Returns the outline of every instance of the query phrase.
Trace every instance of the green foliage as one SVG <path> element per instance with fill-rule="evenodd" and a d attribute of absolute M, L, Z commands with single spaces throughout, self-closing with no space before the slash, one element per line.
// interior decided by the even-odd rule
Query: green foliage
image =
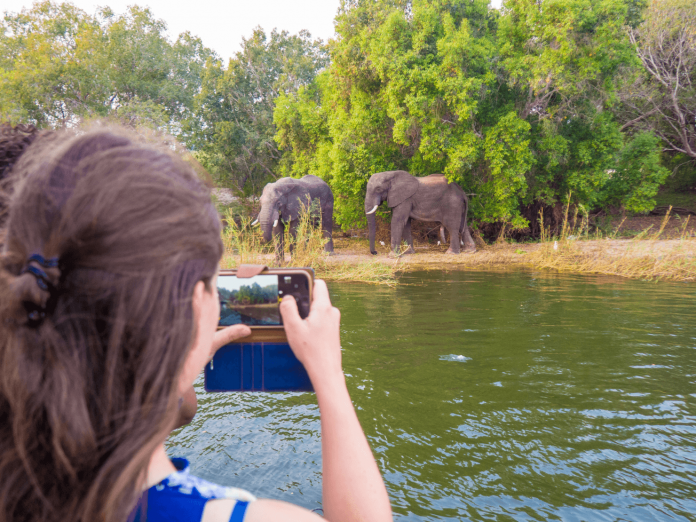
<path fill-rule="evenodd" d="M 173 43 L 166 38 L 166 25 L 160 20 L 155 19 L 149 10 L 131 5 L 126 14 L 118 16 L 107 8 L 101 9 L 97 16 L 91 16 L 67 2 L 62 4 L 45 1 L 17 14 L 6 13 L 0 25 L 0 113 L 2 119 L 52 127 L 75 126 L 86 118 L 109 117 L 133 126 L 149 126 L 185 137 L 182 133 L 182 124 L 192 106 L 194 97 L 200 87 L 200 74 L 203 63 L 214 54 L 203 46 L 200 40 L 185 32 Z"/>
<path fill-rule="evenodd" d="M 682 154 L 670 155 L 662 154 L 662 164 L 672 172 L 665 183 L 665 189 L 670 192 L 691 192 L 696 190 L 696 165 L 686 156 Z M 692 198 L 695 196 L 692 194 Z"/>
<path fill-rule="evenodd" d="M 477 196 L 470 207 L 474 222 L 504 222 L 514 228 L 524 227 L 540 207 L 562 205 L 570 192 L 573 206 L 591 209 L 612 204 L 633 212 L 649 212 L 668 173 L 661 165 L 656 135 L 665 147 L 661 161 L 677 171 L 685 161 L 683 186 L 691 186 L 694 153 L 694 92 L 696 63 L 693 0 L 506 0 L 501 10 L 492 9 L 486 0 L 343 0 L 335 21 L 337 36 L 327 46 L 304 31 L 297 35 L 257 28 L 227 65 L 188 32 L 172 43 L 165 35 L 166 26 L 147 9 L 132 6 L 123 16 L 104 8 L 94 17 L 71 5 L 45 1 L 17 14 L 5 14 L 0 32 L 0 118 L 52 127 L 73 126 L 88 118 L 114 118 L 129 125 L 153 127 L 176 135 L 221 186 L 231 187 L 246 195 L 260 193 L 265 183 L 281 176 L 318 175 L 335 191 L 335 220 L 344 227 L 365 225 L 363 198 L 371 174 L 401 168 L 419 177 L 438 172 Z"/>
<path fill-rule="evenodd" d="M 533 164 L 533 157 L 529 147 L 529 132 L 531 127 L 528 122 L 519 119 L 514 112 L 510 112 L 499 120 L 496 125 L 487 132 L 484 142 L 485 157 L 491 170 L 486 183 L 482 188 L 486 194 L 492 195 L 484 204 L 484 210 L 491 219 L 506 221 L 510 219 L 513 227 L 521 227 L 525 225 L 519 215 L 510 215 L 517 204 L 518 198 L 524 196 L 526 189 L 526 182 L 525 175 Z"/>
<path fill-rule="evenodd" d="M 644 132 L 636 135 L 622 148 L 616 170 L 612 174 L 612 178 L 608 184 L 608 200 L 612 203 L 617 203 L 631 212 L 642 213 L 650 211 L 655 205 L 655 198 L 659 188 L 665 181 L 670 171 L 661 165 L 659 139 L 650 133 Z"/>
<path fill-rule="evenodd" d="M 257 28 L 249 39 L 243 39 L 242 48 L 229 62 L 226 69 L 220 60 L 209 59 L 204 67 L 202 88 L 195 101 L 195 117 L 189 121 L 193 137 L 192 144 L 200 151 L 199 160 L 214 176 L 220 185 L 236 188 L 245 194 L 259 193 L 267 182 L 279 178 L 278 167 L 281 157 L 274 139 L 276 130 L 273 119 L 274 100 L 279 96 L 295 91 L 311 82 L 317 71 L 326 65 L 325 50 L 320 40 L 313 41 L 306 30 L 297 35 L 274 31 L 267 36 L 261 28 Z"/>
<path fill-rule="evenodd" d="M 626 24 L 637 25 L 640 2 L 621 0 L 507 0 L 500 13 L 481 0 L 372 0 L 344 1 L 336 19 L 337 39 L 330 44 L 331 67 L 305 88 L 276 100 L 277 143 L 283 152 L 282 172 L 297 176 L 312 173 L 325 179 L 336 193 L 335 218 L 343 226 L 364 225 L 363 199 L 369 175 L 383 170 L 404 169 L 418 176 L 441 172 L 468 191 L 479 195 L 472 206 L 473 219 L 485 222 L 506 221 L 515 229 L 527 224 L 522 208 L 535 202 L 555 206 L 571 191 L 574 203 L 589 208 L 612 201 L 638 212 L 650 209 L 653 185 L 663 175 L 654 165 L 640 168 L 629 160 L 631 147 L 648 147 L 642 137 L 636 142 L 623 134 L 613 114 L 616 98 L 615 78 L 620 68 L 639 66 L 625 29 Z M 609 174 L 613 170 L 640 184 L 620 183 Z"/>

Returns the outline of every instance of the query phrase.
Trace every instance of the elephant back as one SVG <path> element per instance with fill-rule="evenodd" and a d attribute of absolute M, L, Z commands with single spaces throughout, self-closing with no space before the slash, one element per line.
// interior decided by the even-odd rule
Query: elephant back
<path fill-rule="evenodd" d="M 448 185 L 448 181 L 446 177 L 442 174 L 432 174 L 430 175 L 416 178 L 420 184 L 428 186 L 436 186 L 440 185 L 444 186 Z"/>
<path fill-rule="evenodd" d="M 455 182 L 449 182 L 444 174 L 432 174 L 427 176 L 419 178 L 420 183 L 425 185 L 432 186 L 442 185 L 448 187 L 450 191 L 452 191 L 462 196 L 462 197 L 466 197 L 465 192 L 459 184 Z"/>
<path fill-rule="evenodd" d="M 322 179 L 317 176 L 309 174 L 304 176 L 299 180 L 306 184 L 308 193 L 309 193 L 312 199 L 320 199 L 323 204 L 328 203 L 333 203 L 334 199 L 332 191 L 328 184 Z"/>

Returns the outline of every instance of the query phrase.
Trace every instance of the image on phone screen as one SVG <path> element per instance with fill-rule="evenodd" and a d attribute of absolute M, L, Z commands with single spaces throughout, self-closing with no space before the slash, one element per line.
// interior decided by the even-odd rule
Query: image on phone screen
<path fill-rule="evenodd" d="M 220 302 L 220 326 L 226 326 L 238 324 L 244 324 L 252 326 L 268 326 L 281 325 L 279 306 L 278 275 L 258 275 L 253 277 L 240 279 L 234 276 L 219 276 L 217 285 Z"/>

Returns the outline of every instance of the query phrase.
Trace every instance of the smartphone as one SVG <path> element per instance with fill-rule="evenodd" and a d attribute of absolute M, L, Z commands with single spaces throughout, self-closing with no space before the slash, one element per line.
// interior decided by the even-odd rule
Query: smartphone
<path fill-rule="evenodd" d="M 238 278 L 235 271 L 221 271 L 218 277 L 217 288 L 220 301 L 220 317 L 219 326 L 223 327 L 238 324 L 245 324 L 251 327 L 262 328 L 276 328 L 282 325 L 282 318 L 279 311 L 279 304 L 285 296 L 292 295 L 296 300 L 301 318 L 306 318 L 309 313 L 312 292 L 314 273 L 311 268 L 289 268 L 287 269 L 267 269 L 257 275 L 247 278 Z"/>
<path fill-rule="evenodd" d="M 211 392 L 252 391 L 313 391 L 311 382 L 302 364 L 294 355 L 287 341 L 278 305 L 284 297 L 291 295 L 295 298 L 300 316 L 305 319 L 309 313 L 313 288 L 314 274 L 312 268 L 264 268 L 250 277 L 238 277 L 236 270 L 224 270 L 219 273 L 217 286 L 220 303 L 219 329 L 236 324 L 245 324 L 251 327 L 251 336 L 222 347 L 205 368 L 205 390 Z"/>

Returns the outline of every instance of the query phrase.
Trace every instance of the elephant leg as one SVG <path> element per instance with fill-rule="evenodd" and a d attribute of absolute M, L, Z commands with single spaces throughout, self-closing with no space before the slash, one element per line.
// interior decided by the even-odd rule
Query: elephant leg
<path fill-rule="evenodd" d="M 297 239 L 299 223 L 299 218 L 294 220 L 290 221 L 288 225 L 291 238 L 291 242 L 289 248 L 291 258 L 294 253 L 297 246 Z"/>
<path fill-rule="evenodd" d="M 460 254 L 459 233 L 459 223 L 450 223 L 446 225 L 446 227 L 450 236 L 450 245 L 445 254 Z"/>
<path fill-rule="evenodd" d="M 334 248 L 332 236 L 332 213 L 333 215 L 332 209 L 327 209 L 322 211 L 322 223 L 323 235 L 324 239 L 328 239 L 328 242 L 324 246 L 324 252 L 334 252 Z"/>
<path fill-rule="evenodd" d="M 391 225 L 391 251 L 398 252 L 403 235 L 403 231 L 407 221 L 409 218 L 410 208 L 406 208 L 403 204 L 398 206 L 394 207 Z"/>
<path fill-rule="evenodd" d="M 462 238 L 462 242 L 461 242 L 465 252 L 469 252 L 471 253 L 476 252 L 476 245 L 473 239 L 470 234 L 467 222 L 467 217 L 466 206 L 462 216 L 460 229 L 460 233 Z"/>
<path fill-rule="evenodd" d="M 284 239 L 285 227 L 283 222 L 279 218 L 277 226 L 273 228 L 273 237 L 275 249 L 275 262 L 278 266 L 282 266 L 284 263 Z"/>
<path fill-rule="evenodd" d="M 403 231 L 403 238 L 407 243 L 409 247 L 405 253 L 406 254 L 415 254 L 415 250 L 413 245 L 413 241 L 411 227 L 411 218 L 409 217 L 406 221 Z"/>
<path fill-rule="evenodd" d="M 443 245 L 446 244 L 445 230 L 444 225 L 441 224 L 439 231 L 440 236 L 440 240 Z"/>

